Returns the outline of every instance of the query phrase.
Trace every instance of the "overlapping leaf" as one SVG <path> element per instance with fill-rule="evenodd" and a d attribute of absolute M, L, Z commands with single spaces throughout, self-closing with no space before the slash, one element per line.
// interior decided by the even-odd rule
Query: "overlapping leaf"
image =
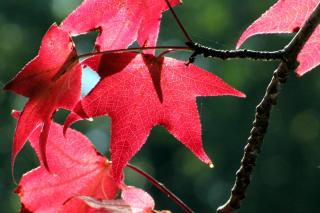
<path fill-rule="evenodd" d="M 51 170 L 51 174 L 46 170 L 42 161 L 40 167 L 32 170 L 23 176 L 16 190 L 21 200 L 24 212 L 44 212 L 48 213 L 52 212 L 81 212 L 85 213 L 90 212 L 88 206 L 80 200 L 72 198 L 79 196 L 90 196 L 99 199 L 114 199 L 118 186 L 113 180 L 109 173 L 111 166 L 106 159 L 97 152 L 90 141 L 79 132 L 70 129 L 65 136 L 61 126 L 53 122 L 48 137 L 48 142 L 47 161 Z M 39 143 L 41 129 L 39 126 L 32 134 L 29 139 L 39 158 L 41 159 L 41 151 Z"/>
<path fill-rule="evenodd" d="M 77 35 L 94 30 L 99 29 L 100 33 L 96 41 L 96 48 L 101 51 L 105 50 L 126 48 L 136 39 L 141 46 L 155 46 L 156 44 L 159 31 L 161 16 L 164 11 L 168 9 L 165 0 L 84 0 L 82 4 L 63 21 L 61 25 L 62 29 L 68 31 L 73 35 Z M 174 6 L 180 3 L 180 0 L 170 0 L 170 3 Z"/>
<path fill-rule="evenodd" d="M 131 186 L 125 186 L 121 194 L 121 199 L 115 200 L 98 200 L 94 198 L 86 196 L 78 197 L 82 200 L 88 205 L 93 208 L 101 210 L 105 210 L 106 212 L 137 213 L 152 213 L 155 205 L 153 198 L 149 194 L 142 190 Z M 161 213 L 171 213 L 168 211 L 161 211 Z"/>
<path fill-rule="evenodd" d="M 280 0 L 275 4 L 249 27 L 245 31 L 241 36 L 237 44 L 237 48 L 239 48 L 245 40 L 252 36 L 257 34 L 274 33 L 289 33 L 296 32 L 300 29 L 311 14 L 319 2 L 319 0 Z M 312 69 L 320 64 L 320 51 L 319 53 L 320 45 L 320 27 L 318 27 L 307 42 L 302 50 L 298 56 L 298 61 L 301 63 L 297 69 L 297 74 L 301 76 Z"/>
<path fill-rule="evenodd" d="M 106 212 L 151 213 L 155 206 L 153 198 L 146 192 L 140 189 L 121 183 L 121 186 L 114 181 L 110 174 L 110 169 L 112 166 L 107 159 L 99 154 L 88 139 L 78 131 L 70 129 L 66 135 L 63 134 L 63 129 L 61 125 L 53 123 L 48 138 L 48 146 L 47 161 L 50 166 L 52 174 L 45 169 L 40 159 L 40 167 L 32 170 L 23 176 L 16 190 L 21 199 L 22 207 L 21 212 L 63 212 L 70 213 L 75 212 L 79 213 L 98 212 Z M 41 160 L 39 140 L 41 129 L 39 126 L 32 134 L 29 139 L 32 146 Z M 121 199 L 116 199 L 116 192 L 122 188 Z M 14 111 L 13 116 L 18 119 L 20 113 Z"/>
<path fill-rule="evenodd" d="M 83 118 L 87 118 L 105 115 L 109 115 L 112 119 L 111 140 L 111 158 L 113 163 L 112 174 L 118 182 L 121 178 L 123 169 L 127 163 L 138 151 L 145 142 L 152 128 L 156 125 L 163 125 L 173 135 L 195 154 L 199 159 L 208 164 L 212 163 L 203 149 L 201 135 L 201 125 L 197 108 L 196 101 L 196 96 L 209 96 L 230 95 L 244 97 L 242 93 L 229 86 L 216 76 L 193 65 L 186 66 L 184 62 L 169 58 L 158 58 L 151 55 L 147 55 L 135 53 L 125 53 L 123 54 L 112 54 L 100 56 L 95 56 L 85 61 L 84 63 L 100 74 L 101 80 L 91 92 L 79 103 L 74 111 L 77 115 L 73 114 L 66 120 L 66 126 L 78 119 Z"/>
<path fill-rule="evenodd" d="M 101 82 L 79 103 L 80 91 L 81 69 L 74 46 L 69 34 L 77 35 L 98 29 L 100 33 L 96 41 L 97 51 L 126 48 L 136 40 L 140 46 L 156 46 L 162 12 L 168 9 L 165 1 L 151 0 L 84 0 L 82 4 L 64 20 L 60 27 L 53 24 L 44 37 L 37 57 L 27 64 L 5 88 L 29 98 L 19 118 L 13 145 L 12 164 L 28 138 L 40 159 L 40 166 L 23 176 L 16 191 L 20 197 L 25 212 L 110 212 L 119 210 L 115 198 L 116 191 L 121 187 L 122 191 L 120 207 L 129 212 L 153 212 L 154 202 L 150 195 L 139 189 L 126 186 L 123 182 L 123 169 L 131 158 L 137 153 L 145 142 L 152 128 L 156 125 L 162 125 L 207 165 L 212 163 L 202 147 L 201 125 L 196 103 L 196 96 L 211 96 L 230 95 L 244 97 L 244 94 L 234 89 L 212 74 L 192 65 L 186 66 L 184 62 L 168 58 L 136 53 L 113 54 L 91 57 L 83 63 L 98 72 L 101 78 Z M 69 116 L 65 126 L 79 119 L 108 115 L 112 118 L 111 151 L 112 165 L 94 149 L 89 140 L 77 131 L 69 130 L 64 136 L 61 126 L 51 121 L 53 115 L 58 108 L 74 109 L 74 113 Z M 179 4 L 180 0 L 170 0 L 173 6 Z M 92 205 L 98 205 L 96 209 L 89 208 Z M 99 202 L 112 199 L 110 202 Z"/>
<path fill-rule="evenodd" d="M 127 187 L 125 187 L 122 192 L 121 197 L 125 203 L 127 203 L 132 208 L 132 212 L 136 212 L 137 213 L 142 212 L 146 212 L 146 213 L 150 212 L 151 213 L 155 206 L 154 200 L 153 199 L 149 194 L 142 190 L 135 187 L 129 186 Z"/>
<path fill-rule="evenodd" d="M 54 24 L 50 28 L 43 38 L 38 55 L 23 68 L 12 81 L 7 84 L 4 89 L 13 91 L 19 94 L 29 98 L 18 121 L 14 137 L 12 156 L 12 165 L 17 155 L 23 147 L 28 137 L 38 126 L 42 126 L 41 143 L 41 156 L 45 165 L 45 143 L 51 124 L 51 119 L 55 111 L 59 108 L 72 109 L 80 98 L 81 78 L 81 67 L 76 58 L 77 54 L 73 42 L 67 33 Z"/>

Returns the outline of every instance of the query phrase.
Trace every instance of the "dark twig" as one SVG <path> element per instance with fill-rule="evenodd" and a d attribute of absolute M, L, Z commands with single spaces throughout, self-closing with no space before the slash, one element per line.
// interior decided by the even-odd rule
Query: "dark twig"
<path fill-rule="evenodd" d="M 281 60 L 284 58 L 285 52 L 284 50 L 274 51 L 269 52 L 265 51 L 256 51 L 243 49 L 235 50 L 220 50 L 204 46 L 200 44 L 192 42 L 186 42 L 187 46 L 194 50 L 193 54 L 191 55 L 189 59 L 189 63 L 193 63 L 197 55 L 203 55 L 204 57 L 208 57 L 219 58 L 223 60 L 234 58 L 247 58 L 255 60 Z"/>
<path fill-rule="evenodd" d="M 285 50 L 273 51 L 267 52 L 269 51 L 258 51 L 242 49 L 238 50 L 220 50 L 207 47 L 196 43 L 190 42 L 186 42 L 186 46 L 162 46 L 146 47 L 142 47 L 122 49 L 109 50 L 100 52 L 95 52 L 83 54 L 75 58 L 75 60 L 92 56 L 97 55 L 116 53 L 130 52 L 147 50 L 152 49 L 161 50 L 165 50 L 165 53 L 176 51 L 192 51 L 195 53 L 190 57 L 196 57 L 194 56 L 203 54 L 205 58 L 208 57 L 219 58 L 223 60 L 235 58 L 245 58 L 257 60 L 279 60 L 284 59 L 285 54 Z"/>
<path fill-rule="evenodd" d="M 187 64 L 193 63 L 195 61 L 195 57 L 202 54 L 204 57 L 208 57 L 219 58 L 224 60 L 234 58 L 247 58 L 255 60 L 279 60 L 283 59 L 284 54 L 284 50 L 270 52 L 262 51 L 256 51 L 241 49 L 243 50 L 220 50 L 207 47 L 194 42 L 185 29 L 183 25 L 178 16 L 177 16 L 170 3 L 169 0 L 165 0 L 169 9 L 184 35 L 187 40 L 186 45 L 192 49 L 194 51 L 192 55 L 191 55 Z"/>
<path fill-rule="evenodd" d="M 259 105 L 257 106 L 256 111 L 255 118 L 248 142 L 244 150 L 244 155 L 241 161 L 240 169 L 237 171 L 235 183 L 232 189 L 229 200 L 222 206 L 217 209 L 217 212 L 222 213 L 229 213 L 236 209 L 240 208 L 241 202 L 245 197 L 246 190 L 250 183 L 251 178 L 251 174 L 261 149 L 264 137 L 267 130 L 272 106 L 276 104 L 278 96 L 280 93 L 279 88 L 280 90 L 281 85 L 285 83 L 291 71 L 295 69 L 298 66 L 297 57 L 299 53 L 318 25 L 320 20 L 320 2 L 305 24 L 285 49 L 286 57 L 273 74 L 271 81 L 267 88 L 266 93 Z"/>
<path fill-rule="evenodd" d="M 185 46 L 155 46 L 153 47 L 142 47 L 132 48 L 120 49 L 110 50 L 99 52 L 85 53 L 87 54 L 79 55 L 77 58 L 77 60 L 83 58 L 90 57 L 90 56 L 107 54 L 116 53 L 132 52 L 137 51 L 150 50 L 161 50 L 180 51 L 191 51 L 193 50 L 189 47 Z"/>
<path fill-rule="evenodd" d="M 127 167 L 141 175 L 157 188 L 169 198 L 175 203 L 186 213 L 194 213 L 194 211 L 181 200 L 172 192 L 161 183 L 151 176 L 142 170 L 134 166 L 135 165 L 128 164 Z"/>
<path fill-rule="evenodd" d="M 169 1 L 167 0 L 165 0 L 166 3 L 170 10 L 170 11 L 172 14 L 174 18 L 179 26 L 179 27 L 183 33 L 188 42 L 192 42 L 192 39 L 191 38 L 185 29 L 182 23 L 176 14 L 171 5 Z"/>

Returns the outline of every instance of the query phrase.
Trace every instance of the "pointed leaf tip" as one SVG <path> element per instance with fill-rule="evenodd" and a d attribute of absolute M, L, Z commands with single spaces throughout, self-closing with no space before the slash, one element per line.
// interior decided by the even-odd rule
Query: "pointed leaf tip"
<path fill-rule="evenodd" d="M 318 0 L 279 0 L 271 7 L 259 18 L 244 31 L 237 43 L 236 48 L 238 49 L 246 40 L 252 36 L 259 34 L 282 33 L 294 33 L 298 31 L 304 24 L 316 7 L 319 2 Z M 320 64 L 320 55 L 319 51 L 320 47 L 320 42 L 319 38 L 320 34 L 320 27 L 318 26 L 314 33 L 311 36 L 302 49 L 298 56 L 298 60 L 300 64 L 295 72 L 300 76 L 301 76 L 308 72 Z"/>
<path fill-rule="evenodd" d="M 235 96 L 241 98 L 246 98 L 247 97 L 246 94 L 240 91 L 235 89 L 234 97 Z"/>
<path fill-rule="evenodd" d="M 75 107 L 70 114 L 69 114 L 64 123 L 63 130 L 63 134 L 65 135 L 69 126 L 70 126 L 74 123 L 80 120 L 85 119 L 91 121 L 92 121 L 92 118 L 89 118 L 85 112 L 84 111 L 82 107 L 81 101 L 79 101 L 76 105 Z"/>
<path fill-rule="evenodd" d="M 16 110 L 12 110 L 11 112 L 11 116 L 16 119 L 18 119 L 21 113 L 21 112 Z"/>
<path fill-rule="evenodd" d="M 63 134 L 66 135 L 68 129 L 71 125 L 77 121 L 83 119 L 80 116 L 75 113 L 71 112 L 67 118 L 64 123 L 63 130 Z"/>

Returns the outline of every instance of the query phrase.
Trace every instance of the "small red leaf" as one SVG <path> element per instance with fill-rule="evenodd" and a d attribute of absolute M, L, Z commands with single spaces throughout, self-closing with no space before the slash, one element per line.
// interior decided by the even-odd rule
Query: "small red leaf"
<path fill-rule="evenodd" d="M 121 180 L 123 169 L 127 163 L 140 149 L 145 142 L 152 128 L 156 125 L 164 125 L 172 135 L 173 135 L 194 153 L 199 159 L 208 164 L 212 163 L 202 147 L 201 130 L 201 125 L 196 103 L 196 96 L 211 96 L 230 95 L 244 97 L 244 94 L 229 86 L 216 76 L 193 65 L 186 66 L 184 62 L 169 58 L 157 58 L 153 56 L 134 53 L 126 53 L 122 54 L 112 54 L 101 56 L 95 56 L 85 61 L 84 64 L 97 71 L 101 78 L 100 82 L 96 86 L 77 106 L 74 112 L 80 116 L 73 114 L 67 119 L 66 123 L 69 124 L 80 118 L 87 118 L 105 115 L 109 115 L 112 119 L 111 140 L 111 156 L 113 164 L 112 173 L 117 181 Z"/>
<path fill-rule="evenodd" d="M 92 208 L 96 209 L 96 211 L 110 213 L 130 213 L 131 208 L 130 207 L 130 206 L 120 199 L 116 200 L 99 200 L 92 197 L 86 196 L 79 196 L 77 198 L 83 201 L 89 206 Z"/>
<path fill-rule="evenodd" d="M 86 196 L 79 196 L 78 198 L 84 201 L 87 205 L 100 211 L 107 210 L 104 212 L 108 212 L 139 213 L 152 213 L 155 205 L 153 198 L 146 192 L 141 189 L 136 188 L 132 186 L 124 186 L 121 196 L 122 199 L 114 200 L 99 200 L 95 198 Z"/>
<path fill-rule="evenodd" d="M 46 137 L 50 130 L 50 124 L 52 116 L 58 108 L 72 109 L 75 103 L 80 99 L 81 67 L 75 58 L 77 55 L 74 45 L 69 35 L 54 24 L 50 28 L 44 37 L 38 55 L 23 68 L 12 81 L 7 84 L 4 89 L 13 91 L 19 94 L 29 98 L 18 121 L 17 127 L 15 132 L 12 155 L 12 166 L 16 157 L 23 147 L 30 134 L 39 126 L 43 128 L 41 147 L 45 147 Z M 42 160 L 46 166 L 46 162 L 44 148 L 42 150 Z"/>
<path fill-rule="evenodd" d="M 47 155 L 47 161 L 49 165 L 52 173 L 50 173 L 41 165 L 37 168 L 25 174 L 21 180 L 16 191 L 20 197 L 23 207 L 32 212 L 84 212 L 88 212 L 88 206 L 81 201 L 73 198 L 77 196 L 91 196 L 100 199 L 114 199 L 116 192 L 118 188 L 109 173 L 111 166 L 106 159 L 97 152 L 90 141 L 84 136 L 80 132 L 70 129 L 64 137 L 63 133 L 62 126 L 54 123 L 53 122 L 48 136 Z M 37 128 L 32 134 L 29 139 L 38 156 L 41 157 L 41 151 L 39 141 L 41 129 Z"/>
<path fill-rule="evenodd" d="M 99 29 L 100 33 L 96 41 L 96 46 L 99 51 L 114 49 L 119 49 L 126 48 L 136 40 L 137 40 L 140 46 L 155 46 L 156 44 L 159 31 L 161 16 L 164 11 L 168 9 L 165 0 L 104 0 L 85 0 L 82 4 L 63 21 L 61 25 L 62 29 L 65 30 L 73 35 L 79 35 L 90 31 Z M 173 7 L 174 6 L 180 3 L 180 0 L 169 0 Z"/>
<path fill-rule="evenodd" d="M 132 211 L 132 213 L 151 213 L 155 206 L 155 204 L 153 198 L 146 192 L 141 189 L 136 188 L 132 186 L 128 186 L 124 188 L 122 192 L 121 197 L 125 203 L 126 203 L 131 207 Z"/>
<path fill-rule="evenodd" d="M 289 33 L 296 32 L 300 29 L 311 14 L 319 2 L 318 0 L 280 0 L 275 4 L 258 19 L 250 26 L 249 26 L 241 36 L 237 44 L 237 49 L 241 46 L 243 42 L 253 35 L 271 33 Z M 303 48 L 298 56 L 298 60 L 300 64 L 296 71 L 299 76 L 301 76 L 312 69 L 320 64 L 320 40 L 318 39 L 320 35 L 320 29 L 319 26 L 309 39 Z"/>

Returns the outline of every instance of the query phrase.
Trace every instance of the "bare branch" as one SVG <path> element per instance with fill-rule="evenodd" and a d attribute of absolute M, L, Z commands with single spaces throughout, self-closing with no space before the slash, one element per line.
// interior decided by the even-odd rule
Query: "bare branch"
<path fill-rule="evenodd" d="M 279 66 L 274 73 L 270 83 L 266 89 L 266 93 L 259 105 L 256 108 L 255 118 L 251 132 L 244 150 L 244 155 L 241 161 L 241 165 L 236 174 L 236 178 L 234 186 L 233 186 L 229 200 L 222 206 L 217 209 L 217 212 L 222 213 L 229 213 L 236 209 L 240 209 L 241 202 L 245 197 L 246 190 L 250 183 L 251 178 L 251 174 L 256 163 L 257 158 L 261 150 L 263 140 L 267 130 L 272 106 L 276 104 L 280 91 L 281 86 L 285 83 L 291 71 L 298 67 L 297 56 L 318 25 L 320 20 L 320 2 L 312 14 L 297 34 L 287 46 L 285 49 L 285 57 L 283 62 Z"/>
<path fill-rule="evenodd" d="M 192 42 L 186 42 L 187 46 L 194 50 L 193 54 L 191 55 L 189 59 L 189 63 L 195 62 L 194 61 L 196 56 L 198 55 L 202 55 L 205 57 L 219 58 L 223 60 L 225 60 L 235 58 L 246 58 L 254 60 L 283 60 L 285 55 L 285 50 L 273 51 L 270 52 L 266 51 L 256 51 L 244 49 L 234 50 L 220 50 L 204 46 L 200 44 Z"/>

